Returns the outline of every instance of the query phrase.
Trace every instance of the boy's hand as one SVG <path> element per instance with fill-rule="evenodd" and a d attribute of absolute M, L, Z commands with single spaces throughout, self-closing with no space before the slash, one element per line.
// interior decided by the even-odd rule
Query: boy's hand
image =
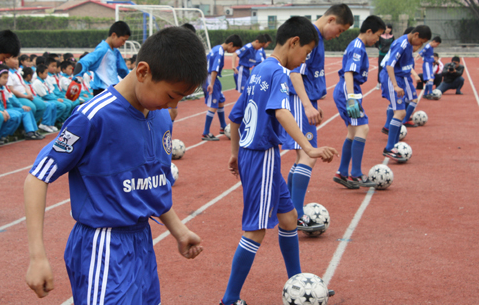
<path fill-rule="evenodd" d="M 234 74 L 238 74 L 239 73 L 236 67 L 234 67 L 233 66 Z"/>
<path fill-rule="evenodd" d="M 230 158 L 229 163 L 228 162 L 229 167 L 228 167 L 230 172 L 237 178 L 239 177 L 238 162 L 237 157 L 232 155 Z"/>
<path fill-rule="evenodd" d="M 213 86 L 210 84 L 209 86 L 208 84 L 207 91 L 210 95 L 211 93 L 212 95 L 213 90 Z"/>
<path fill-rule="evenodd" d="M 36 293 L 39 298 L 42 298 L 48 295 L 50 291 L 54 289 L 53 280 L 53 276 L 51 268 L 48 261 L 45 257 L 44 259 L 31 259 L 29 265 L 26 276 L 26 281 L 29 287 Z"/>
<path fill-rule="evenodd" d="M 28 112 L 32 109 L 28 106 L 22 106 L 22 109 L 27 112 Z"/>
<path fill-rule="evenodd" d="M 404 90 L 397 85 L 395 87 L 394 85 L 394 90 L 397 94 L 399 98 L 403 97 L 404 95 Z"/>
<path fill-rule="evenodd" d="M 203 251 L 203 247 L 199 245 L 201 242 L 201 238 L 193 232 L 188 230 L 188 232 L 178 239 L 178 247 L 180 254 L 186 258 L 191 259 L 195 258 L 197 256 Z"/>
<path fill-rule="evenodd" d="M 414 75 L 415 80 L 416 82 L 420 82 L 421 80 L 421 79 L 418 75 Z"/>
<path fill-rule="evenodd" d="M 58 97 L 57 101 L 62 102 L 63 102 L 63 99 L 59 98 Z"/>
<path fill-rule="evenodd" d="M 339 158 L 339 155 L 336 149 L 329 147 L 324 146 L 326 147 L 314 148 L 312 149 L 308 152 L 307 153 L 309 157 L 314 158 L 319 158 L 323 160 L 323 162 L 327 162 L 330 163 L 333 159 L 335 155 Z"/>
<path fill-rule="evenodd" d="M 315 107 L 311 105 L 310 107 L 305 107 L 305 113 L 308 119 L 309 124 L 317 126 L 321 124 L 322 120 L 323 113 L 321 109 L 319 108 L 318 110 L 314 108 Z"/>
<path fill-rule="evenodd" d="M 349 98 L 347 101 L 347 108 L 346 106 L 347 112 L 349 117 L 354 118 L 360 118 L 361 114 L 361 111 L 363 111 L 363 109 L 358 100 L 354 98 Z"/>
<path fill-rule="evenodd" d="M 3 111 L 2 113 L 4 121 L 5 122 L 7 122 L 10 118 L 10 117 L 7 111 Z"/>

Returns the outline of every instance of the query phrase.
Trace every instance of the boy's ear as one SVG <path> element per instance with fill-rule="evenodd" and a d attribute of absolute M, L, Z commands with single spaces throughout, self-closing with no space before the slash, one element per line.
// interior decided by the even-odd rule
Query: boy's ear
<path fill-rule="evenodd" d="M 140 82 L 144 82 L 147 78 L 150 73 L 150 69 L 149 64 L 143 61 L 142 61 L 137 64 L 136 71 L 137 80 Z"/>
<path fill-rule="evenodd" d="M 300 47 L 300 40 L 299 36 L 296 36 L 289 39 L 289 44 L 291 48 L 295 48 L 296 46 Z"/>
<path fill-rule="evenodd" d="M 331 16 L 328 16 L 327 22 L 329 23 L 336 22 L 337 17 L 333 15 L 329 15 Z"/>

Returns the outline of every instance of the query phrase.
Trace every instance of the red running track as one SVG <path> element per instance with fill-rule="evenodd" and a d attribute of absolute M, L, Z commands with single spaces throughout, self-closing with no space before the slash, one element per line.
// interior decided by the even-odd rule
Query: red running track
<path fill-rule="evenodd" d="M 464 96 L 457 96 L 448 91 L 439 101 L 422 100 L 417 109 L 427 111 L 430 121 L 423 127 L 410 129 L 405 141 L 413 147 L 414 155 L 406 165 L 389 164 L 395 175 L 394 184 L 387 190 L 374 193 L 351 238 L 330 281 L 329 287 L 337 292 L 328 304 L 477 304 L 479 249 L 476 231 L 479 192 L 474 184 L 478 171 L 479 158 L 473 153 L 479 149 L 479 140 L 477 136 L 479 107 L 469 79 L 465 73 Z M 231 260 L 241 235 L 242 190 L 237 181 L 227 170 L 229 155 L 229 141 L 209 142 L 193 147 L 200 142 L 206 109 L 202 99 L 180 103 L 178 119 L 174 127 L 174 137 L 183 140 L 189 149 L 183 159 L 175 161 L 181 176 L 173 189 L 174 207 L 182 220 L 213 200 L 217 201 L 188 222 L 188 226 L 202 237 L 205 250 L 196 260 L 186 260 L 178 254 L 174 239 L 168 235 L 155 244 L 163 299 L 163 304 L 217 304 L 223 293 L 229 276 Z M 71 292 L 63 260 L 63 252 L 68 235 L 74 223 L 69 214 L 70 208 L 67 203 L 48 210 L 45 215 L 45 242 L 55 278 L 55 288 L 46 299 L 37 299 L 24 282 L 28 259 L 25 221 L 12 225 L 0 232 L 0 263 L 4 276 L 0 281 L 0 304 L 62 304 L 70 298 Z M 313 239 L 300 235 L 300 248 L 303 271 L 324 275 L 347 229 L 366 196 L 366 190 L 347 190 L 331 181 L 340 161 L 336 160 L 329 164 L 319 163 L 315 166 L 305 202 L 318 202 L 326 206 L 331 215 L 331 226 L 323 236 Z M 27 172 L 24 168 L 32 165 L 35 157 L 47 141 L 17 142 L 0 148 L 0 175 L 1 201 L 0 228 L 24 217 L 23 202 L 23 182 Z M 276 229 L 269 231 L 257 255 L 252 269 L 243 289 L 242 296 L 249 304 L 281 305 L 281 290 L 287 278 L 279 248 Z M 385 119 L 386 101 L 373 88 L 376 84 L 376 58 L 371 60 L 370 81 L 363 86 L 363 94 L 370 93 L 364 100 L 364 107 L 370 119 L 370 129 L 363 161 L 363 172 L 384 160 L 381 153 L 387 139 L 380 131 Z M 319 143 L 340 149 L 347 133 L 342 120 L 336 117 L 319 129 Z M 63 177 L 49 187 L 47 206 L 51 207 L 69 198 L 67 177 Z M 328 86 L 334 85 L 338 79 L 336 72 L 340 67 L 340 58 L 328 58 L 326 69 Z M 320 102 L 326 121 L 337 113 L 332 97 L 333 89 L 329 89 L 327 98 Z M 467 58 L 466 64 L 477 91 L 479 82 L 479 59 Z M 294 152 L 286 152 L 281 160 L 285 178 L 295 158 Z M 164 228 L 152 222 L 153 239 L 165 232 Z M 233 103 L 239 95 L 233 91 L 226 91 L 226 103 Z M 219 130 L 218 120 L 214 119 L 212 131 Z"/>

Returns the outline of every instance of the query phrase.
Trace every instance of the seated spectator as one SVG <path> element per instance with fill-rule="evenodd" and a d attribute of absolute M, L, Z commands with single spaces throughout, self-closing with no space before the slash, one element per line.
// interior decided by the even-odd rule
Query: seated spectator
<path fill-rule="evenodd" d="M 464 66 L 460 65 L 460 61 L 459 57 L 455 56 L 450 63 L 448 63 L 444 66 L 443 73 L 443 82 L 437 88 L 443 93 L 451 89 L 456 89 L 456 94 L 462 95 L 461 89 L 464 83 L 464 79 L 462 75 L 464 71 Z"/>
<path fill-rule="evenodd" d="M 76 62 L 76 61 L 72 53 L 66 53 L 64 54 L 63 55 L 63 61 L 69 61 Z"/>
<path fill-rule="evenodd" d="M 28 55 L 24 54 L 23 54 L 18 58 L 19 62 L 19 69 L 18 69 L 20 73 L 26 67 L 31 67 L 30 57 Z"/>

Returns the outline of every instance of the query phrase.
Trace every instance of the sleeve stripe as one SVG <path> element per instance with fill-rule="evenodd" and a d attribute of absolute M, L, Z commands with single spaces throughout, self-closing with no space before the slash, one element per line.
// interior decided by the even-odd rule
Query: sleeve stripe
<path fill-rule="evenodd" d="M 39 171 L 40 171 L 43 166 L 43 165 L 48 158 L 49 157 L 44 157 L 46 158 L 43 158 L 41 162 L 40 162 L 32 173 L 32 175 L 36 176 Z"/>
<path fill-rule="evenodd" d="M 99 105 L 92 111 L 90 113 L 88 116 L 88 119 L 92 119 L 96 113 L 104 107 L 113 102 L 117 98 L 114 96 L 103 102 Z"/>
<path fill-rule="evenodd" d="M 42 180 L 44 179 L 44 177 L 50 168 L 54 161 L 53 159 L 49 158 L 49 160 L 43 169 L 37 177 L 38 178 Z"/>
<path fill-rule="evenodd" d="M 89 103 L 83 105 L 87 105 L 82 111 L 83 114 L 85 114 L 95 105 L 99 102 L 108 97 L 112 95 L 111 94 L 109 91 L 107 94 L 101 95 L 96 98 L 92 99 Z"/>
<path fill-rule="evenodd" d="M 46 183 L 49 183 L 51 178 L 56 171 L 58 167 L 56 166 L 58 165 L 54 165 L 50 171 L 49 175 L 48 176 L 45 180 Z"/>
<path fill-rule="evenodd" d="M 304 64 L 306 63 L 302 64 L 300 69 L 300 73 L 304 75 L 306 68 L 306 64 Z"/>

